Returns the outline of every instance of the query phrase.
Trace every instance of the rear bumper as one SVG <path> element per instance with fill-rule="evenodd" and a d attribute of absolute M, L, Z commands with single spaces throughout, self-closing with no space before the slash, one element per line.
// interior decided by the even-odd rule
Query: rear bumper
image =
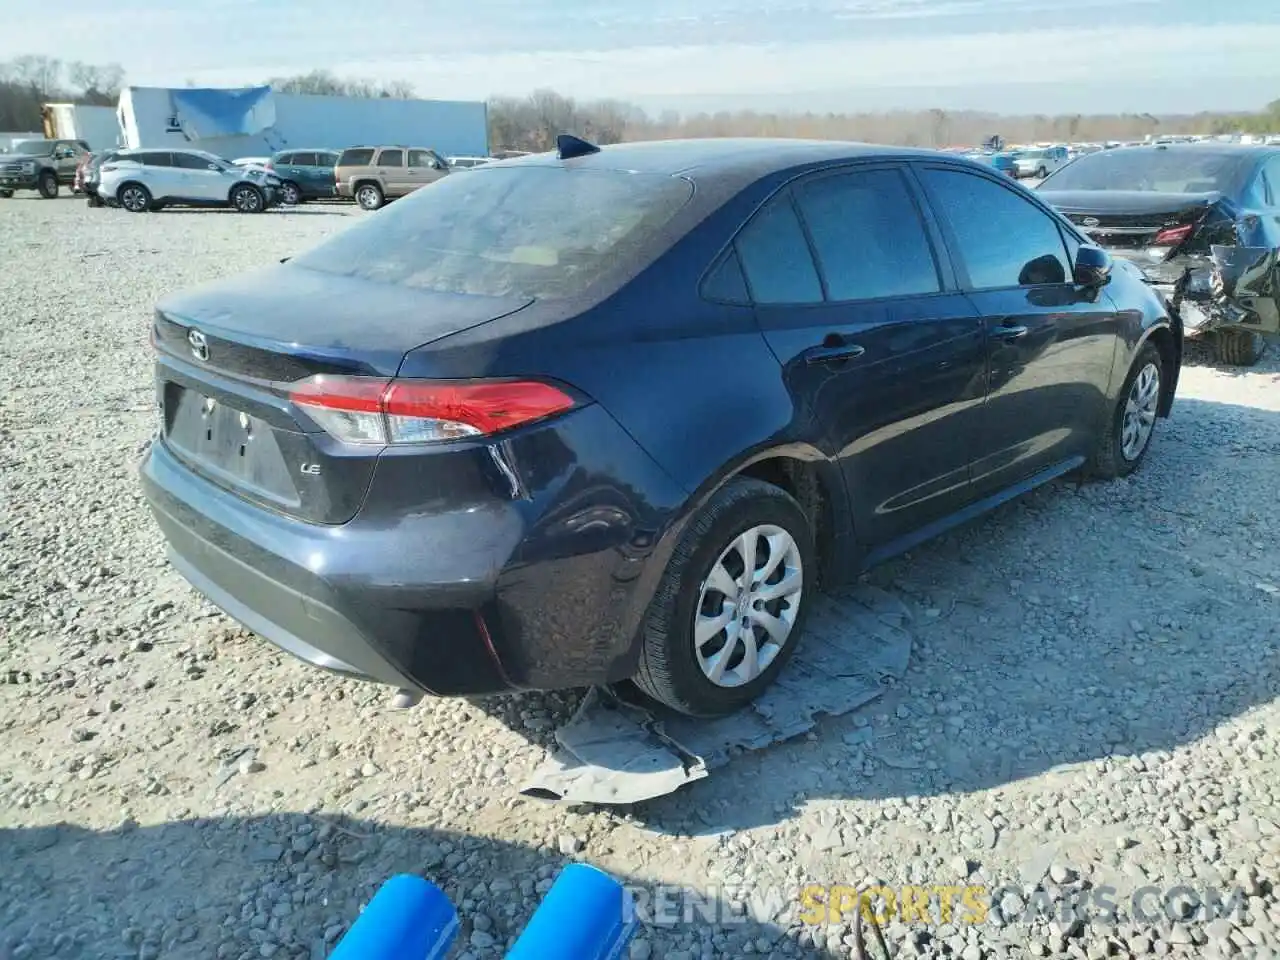
<path fill-rule="evenodd" d="M 597 405 L 507 441 L 506 462 L 520 496 L 491 496 L 460 509 L 404 509 L 407 463 L 377 468 L 363 510 L 348 524 L 328 526 L 297 521 L 255 506 L 193 474 L 158 440 L 140 467 L 142 485 L 177 570 L 206 597 L 251 630 L 308 663 L 340 673 L 438 695 L 473 695 L 532 688 L 548 689 L 615 681 L 634 673 L 636 630 L 671 548 L 657 530 L 684 496 Z M 604 483 L 600 469 L 622 465 L 627 473 Z M 547 457 L 553 440 L 574 456 Z"/>

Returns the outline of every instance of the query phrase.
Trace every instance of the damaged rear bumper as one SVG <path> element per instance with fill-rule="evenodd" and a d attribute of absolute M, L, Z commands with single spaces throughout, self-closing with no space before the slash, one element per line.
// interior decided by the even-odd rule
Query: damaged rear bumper
<path fill-rule="evenodd" d="M 1256 332 L 1280 333 L 1280 251 L 1273 248 L 1213 245 L 1209 256 L 1188 257 L 1157 263 L 1133 256 L 1125 257 L 1141 268 L 1148 282 L 1180 317 L 1187 335 L 1192 336 L 1221 328 L 1236 327 Z"/>

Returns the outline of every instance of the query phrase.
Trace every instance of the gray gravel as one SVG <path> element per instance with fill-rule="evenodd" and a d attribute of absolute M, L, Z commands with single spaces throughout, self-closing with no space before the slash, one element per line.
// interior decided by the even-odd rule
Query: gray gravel
<path fill-rule="evenodd" d="M 1273 956 L 1280 906 L 1272 885 L 1280 871 L 1279 638 L 1280 350 L 1249 372 L 1214 368 L 1200 356 L 1186 369 L 1174 419 L 1161 424 L 1149 462 L 1133 479 L 1106 485 L 1055 484 L 872 574 L 914 610 L 918 641 L 907 681 L 868 711 L 827 722 L 811 737 L 738 760 L 681 794 L 626 811 L 566 809 L 515 796 L 576 694 L 390 708 L 386 691 L 314 672 L 279 654 L 201 601 L 168 566 L 135 484 L 132 462 L 155 421 L 147 340 L 150 305 L 164 292 L 291 255 L 353 220 L 349 208 L 321 206 L 250 216 L 210 212 L 132 216 L 71 201 L 0 200 L 0 460 L 5 510 L 0 518 L 0 732 L 0 958 L 321 958 L 381 881 L 401 869 L 442 881 L 465 916 L 458 956 L 498 957 L 564 863 L 583 858 L 633 881 L 714 889 L 715 921 L 648 925 L 632 957 L 851 956 L 851 920 L 803 924 L 793 898 L 805 884 L 1009 885 L 987 922 L 890 923 L 885 935 L 901 957 Z M 1133 890 L 1177 886 L 1243 896 L 1232 916 L 1137 917 L 1129 907 Z M 1108 896 L 1123 906 L 1116 917 L 1062 914 L 1062 903 Z"/>

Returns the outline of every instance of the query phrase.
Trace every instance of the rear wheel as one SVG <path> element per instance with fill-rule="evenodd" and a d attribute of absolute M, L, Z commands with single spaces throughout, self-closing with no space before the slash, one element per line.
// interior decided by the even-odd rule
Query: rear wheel
<path fill-rule="evenodd" d="M 1035 173 L 1035 177 L 1039 179 L 1043 179 L 1047 176 L 1047 172 L 1046 167 L 1042 166 L 1037 169 Z"/>
<path fill-rule="evenodd" d="M 247 184 L 240 184 L 233 188 L 229 197 L 230 203 L 240 213 L 258 213 L 265 209 L 265 199 L 262 193 L 254 186 Z"/>
<path fill-rule="evenodd" d="M 816 560 L 811 522 L 797 502 L 784 490 L 759 480 L 738 477 L 715 494 L 690 523 L 675 550 L 642 626 L 640 663 L 634 682 L 647 694 L 678 711 L 693 716 L 717 716 L 732 712 L 751 702 L 774 681 L 799 641 L 816 583 Z"/>
<path fill-rule="evenodd" d="M 120 188 L 117 198 L 123 208 L 132 213 L 139 213 L 146 212 L 151 209 L 153 201 L 150 193 L 145 186 L 135 183 L 127 183 Z"/>
<path fill-rule="evenodd" d="M 37 189 L 41 196 L 46 199 L 52 199 L 57 197 L 59 193 L 59 186 L 56 175 L 50 171 L 45 171 L 39 177 L 37 183 Z"/>
<path fill-rule="evenodd" d="M 14 191 L 10 189 L 0 189 L 0 198 L 7 199 L 12 198 L 14 194 Z"/>
<path fill-rule="evenodd" d="M 366 210 L 375 210 L 381 207 L 385 200 L 382 189 L 376 183 L 363 183 L 356 189 L 355 197 L 360 207 Z"/>
<path fill-rule="evenodd" d="M 1136 470 L 1149 449 L 1157 420 L 1163 385 L 1163 360 L 1155 345 L 1148 342 L 1140 350 L 1129 372 L 1105 432 L 1100 438 L 1088 471 L 1100 480 L 1126 476 Z"/>
<path fill-rule="evenodd" d="M 1255 331 L 1239 329 L 1222 329 L 1214 333 L 1214 345 L 1215 355 L 1218 361 L 1225 364 L 1239 366 L 1252 366 L 1260 360 L 1266 349 L 1266 342 L 1263 336 Z"/>

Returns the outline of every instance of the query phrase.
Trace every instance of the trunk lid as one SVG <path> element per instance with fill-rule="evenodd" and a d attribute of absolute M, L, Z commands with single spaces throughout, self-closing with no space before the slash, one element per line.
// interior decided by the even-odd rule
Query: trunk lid
<path fill-rule="evenodd" d="M 287 515 L 319 523 L 339 524 L 352 518 L 362 502 L 381 448 L 345 446 L 325 433 L 288 399 L 289 383 L 321 373 L 393 378 L 407 351 L 519 310 L 531 302 L 526 299 L 444 294 L 334 276 L 285 265 L 199 287 L 162 301 L 156 312 L 153 338 L 157 354 L 157 398 L 162 408 L 162 442 L 184 464 L 224 490 Z"/>
<path fill-rule="evenodd" d="M 1141 191 L 1063 191 L 1041 190 L 1039 194 L 1062 213 L 1095 243 L 1104 248 L 1122 250 L 1136 250 L 1149 248 L 1159 231 L 1187 224 L 1198 224 L 1222 197 L 1221 193 L 1168 193 Z"/>

